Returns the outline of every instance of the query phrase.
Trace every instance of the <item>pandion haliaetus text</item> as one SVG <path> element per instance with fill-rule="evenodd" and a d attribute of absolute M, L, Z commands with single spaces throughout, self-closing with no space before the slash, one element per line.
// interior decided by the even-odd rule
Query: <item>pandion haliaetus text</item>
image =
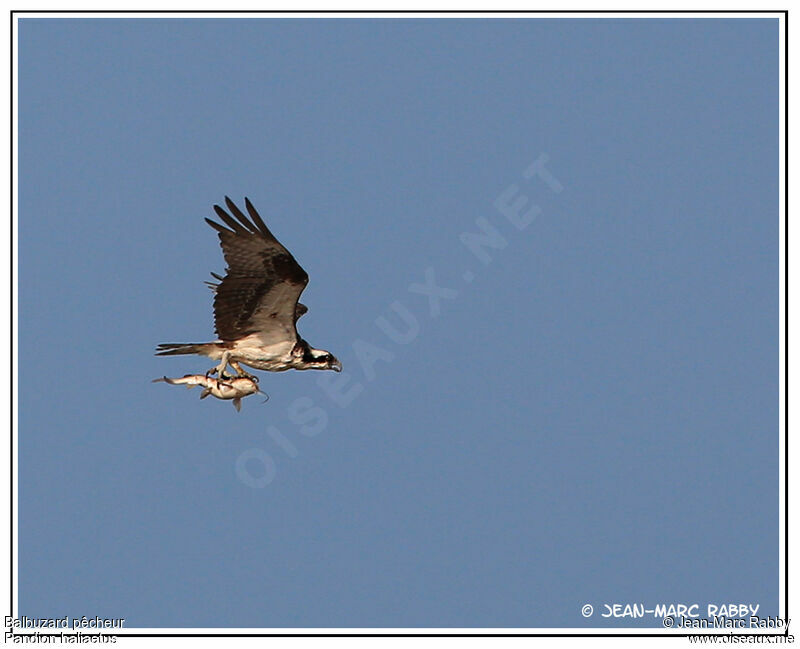
<path fill-rule="evenodd" d="M 260 370 L 274 371 L 315 369 L 341 371 L 341 363 L 329 352 L 313 348 L 297 334 L 296 321 L 309 309 L 297 301 L 308 282 L 308 275 L 289 252 L 272 234 L 247 198 L 245 204 L 250 219 L 226 196 L 225 202 L 230 214 L 216 204 L 214 210 L 225 226 L 206 218 L 207 223 L 217 230 L 227 267 L 225 277 L 211 273 L 220 283 L 208 283 L 215 292 L 214 303 L 215 328 L 219 340 L 205 343 L 168 343 L 158 345 L 157 355 L 201 354 L 219 362 L 210 372 L 222 377 L 229 365 L 241 376 L 251 376 L 242 369 L 241 364 Z"/>

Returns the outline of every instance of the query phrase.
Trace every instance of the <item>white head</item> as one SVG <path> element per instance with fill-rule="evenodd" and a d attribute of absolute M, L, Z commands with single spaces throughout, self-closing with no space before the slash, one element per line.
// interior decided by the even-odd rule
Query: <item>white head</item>
<path fill-rule="evenodd" d="M 294 363 L 293 364 L 296 369 L 307 369 L 330 370 L 338 372 L 342 371 L 342 366 L 339 360 L 328 351 L 311 348 L 307 342 L 301 339 L 297 344 L 293 350 L 292 355 Z"/>

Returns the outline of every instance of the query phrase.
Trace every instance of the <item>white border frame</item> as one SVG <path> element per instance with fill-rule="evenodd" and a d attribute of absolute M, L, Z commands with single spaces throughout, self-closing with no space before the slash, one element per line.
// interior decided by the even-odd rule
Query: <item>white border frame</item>
<path fill-rule="evenodd" d="M 17 202 L 18 173 L 17 160 L 17 22 L 27 17 L 46 18 L 198 18 L 202 19 L 245 18 L 279 19 L 284 18 L 331 18 L 352 19 L 368 17 L 395 18 L 450 18 L 503 19 L 526 18 L 544 19 L 625 18 L 771 18 L 779 20 L 779 67 L 780 81 L 779 102 L 780 196 L 779 289 L 780 293 L 779 328 L 780 343 L 779 448 L 780 479 L 779 572 L 780 583 L 779 605 L 780 617 L 786 619 L 786 499 L 786 348 L 786 212 L 786 116 L 785 52 L 786 16 L 781 12 L 763 12 L 742 14 L 722 12 L 671 12 L 623 11 L 610 13 L 603 11 L 535 13 L 546 9 L 513 12 L 471 13 L 422 12 L 416 13 L 391 12 L 376 14 L 376 10 L 348 13 L 282 11 L 278 13 L 266 13 L 262 11 L 198 13 L 187 11 L 139 13 L 133 12 L 110 13 L 106 11 L 27 13 L 23 10 L 10 16 L 12 41 L 9 46 L 14 77 L 12 114 L 8 116 L 12 125 L 12 181 L 14 190 L 12 203 L 12 242 L 15 285 L 12 308 L 14 326 L 13 337 L 14 388 L 5 407 L 13 404 L 12 436 L 14 453 L 11 459 L 9 446 L 4 447 L 3 460 L 6 466 L 13 462 L 14 489 L 13 548 L 6 548 L 8 535 L 4 534 L 0 549 L 6 552 L 13 549 L 13 564 L 5 569 L 13 585 L 15 610 L 18 603 L 17 572 L 17 497 L 16 478 L 18 474 L 17 456 L 18 442 L 17 409 L 18 401 L 16 371 L 18 366 L 17 327 L 18 300 L 16 287 L 18 251 L 17 230 L 18 217 Z M 482 635 L 609 636 L 730 635 L 730 629 L 698 629 L 695 633 L 686 629 L 579 627 L 575 628 L 415 628 L 262 628 L 235 629 L 223 628 L 125 628 L 113 631 L 113 635 L 149 635 L 154 636 L 219 635 L 230 636 L 259 634 L 302 635 L 407 635 L 414 634 L 437 635 Z M 10 486 L 7 482 L 0 489 L 0 501 L 9 521 Z M 737 629 L 734 635 L 784 635 L 748 629 Z M 10 318 L 0 319 L 0 335 L 8 335 Z M 10 610 L 7 591 L 0 593 L 6 611 Z M 0 236 L 5 240 L 6 230 Z M 10 80 L 5 78 L 7 88 Z M 744 7 L 739 11 L 750 11 Z"/>

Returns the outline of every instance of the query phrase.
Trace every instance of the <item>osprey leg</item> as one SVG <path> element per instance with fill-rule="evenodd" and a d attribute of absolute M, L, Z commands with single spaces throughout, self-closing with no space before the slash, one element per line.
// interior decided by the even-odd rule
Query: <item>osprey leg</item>
<path fill-rule="evenodd" d="M 223 379 L 226 375 L 225 371 L 229 363 L 230 353 L 228 350 L 223 352 L 219 365 L 215 368 L 219 379 Z"/>
<path fill-rule="evenodd" d="M 258 377 L 250 374 L 243 370 L 243 369 L 239 363 L 235 361 L 231 361 L 229 364 L 237 373 L 238 377 L 245 377 L 258 382 Z"/>

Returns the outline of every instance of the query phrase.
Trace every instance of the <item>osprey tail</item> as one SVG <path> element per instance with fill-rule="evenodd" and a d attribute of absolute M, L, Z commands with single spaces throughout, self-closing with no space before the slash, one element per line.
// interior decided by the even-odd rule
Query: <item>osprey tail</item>
<path fill-rule="evenodd" d="M 207 355 L 217 349 L 216 343 L 166 343 L 164 344 L 159 344 L 157 348 L 156 355 L 162 356 L 173 355 L 200 354 Z"/>

